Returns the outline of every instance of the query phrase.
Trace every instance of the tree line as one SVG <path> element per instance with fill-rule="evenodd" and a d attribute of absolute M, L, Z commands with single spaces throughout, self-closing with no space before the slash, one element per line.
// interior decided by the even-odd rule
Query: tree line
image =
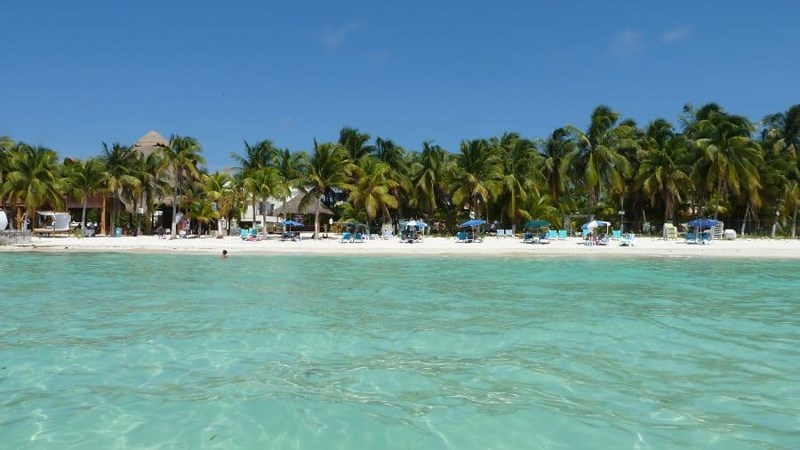
<path fill-rule="evenodd" d="M 269 198 L 286 199 L 293 188 L 303 193 L 302 205 L 327 204 L 342 219 L 354 219 L 370 225 L 414 217 L 441 224 L 449 231 L 470 214 L 518 231 L 528 219 L 545 219 L 560 228 L 564 217 L 583 215 L 625 222 L 638 231 L 648 223 L 679 223 L 695 217 L 711 217 L 740 225 L 740 233 L 776 233 L 795 236 L 800 190 L 797 150 L 800 143 L 800 104 L 752 123 L 747 117 L 726 112 L 719 104 L 710 103 L 698 108 L 687 104 L 678 116 L 677 126 L 662 117 L 642 126 L 604 105 L 594 108 L 587 127 L 569 125 L 556 129 L 547 138 L 526 138 L 512 131 L 496 137 L 463 140 L 456 153 L 429 141 L 416 150 L 406 150 L 389 139 L 371 136 L 354 128 L 342 128 L 337 142 L 314 143 L 310 151 L 279 148 L 270 140 L 244 144 L 242 152 L 231 152 L 234 168 L 211 172 L 206 169 L 201 145 L 196 138 L 175 135 L 149 155 L 123 144 L 102 145 L 101 155 L 84 159 L 66 158 L 61 162 L 54 150 L 0 137 L 0 205 L 23 205 L 29 218 L 41 207 L 61 208 L 67 196 L 83 201 L 81 224 L 86 222 L 86 198 L 100 193 L 111 200 L 110 224 L 113 229 L 123 215 L 130 226 L 134 216 L 125 213 L 122 204 L 149 213 L 166 202 L 175 214 L 181 211 L 202 226 L 221 218 L 239 218 L 248 206 Z M 314 217 L 316 237 L 320 234 L 319 212 Z"/>

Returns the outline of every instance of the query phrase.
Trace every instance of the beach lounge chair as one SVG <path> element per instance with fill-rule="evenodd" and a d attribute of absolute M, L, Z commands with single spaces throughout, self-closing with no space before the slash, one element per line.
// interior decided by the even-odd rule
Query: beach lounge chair
<path fill-rule="evenodd" d="M 362 233 L 360 232 L 356 232 L 353 237 L 352 243 L 353 242 L 358 243 L 362 243 L 364 242 Z"/>
<path fill-rule="evenodd" d="M 525 243 L 535 243 L 536 239 L 534 233 L 528 232 L 523 233 L 523 238 L 522 242 Z"/>
<path fill-rule="evenodd" d="M 635 246 L 635 237 L 633 233 L 627 233 L 621 236 L 620 246 Z"/>
<path fill-rule="evenodd" d="M 240 238 L 243 240 L 247 240 L 249 236 L 249 229 L 242 228 L 240 234 Z"/>
<path fill-rule="evenodd" d="M 622 238 L 622 234 L 621 230 L 612 230 L 612 238 L 618 240 Z"/>
<path fill-rule="evenodd" d="M 561 239 L 566 239 L 567 237 L 567 230 L 565 229 L 563 229 L 558 231 L 558 238 Z"/>
<path fill-rule="evenodd" d="M 465 231 L 459 231 L 456 236 L 456 242 L 462 243 L 466 243 L 471 242 L 471 241 L 467 232 Z"/>
<path fill-rule="evenodd" d="M 677 239 L 678 237 L 677 233 L 677 229 L 674 224 L 669 223 L 665 223 L 663 226 L 663 239 L 668 240 Z"/>
<path fill-rule="evenodd" d="M 548 230 L 547 235 L 548 239 L 554 240 L 558 239 L 558 232 L 555 230 Z"/>
<path fill-rule="evenodd" d="M 550 233 L 548 232 L 542 232 L 538 237 L 538 243 L 541 244 L 549 244 L 550 242 Z"/>
<path fill-rule="evenodd" d="M 344 232 L 340 240 L 341 243 L 351 242 L 351 236 L 350 232 Z"/>

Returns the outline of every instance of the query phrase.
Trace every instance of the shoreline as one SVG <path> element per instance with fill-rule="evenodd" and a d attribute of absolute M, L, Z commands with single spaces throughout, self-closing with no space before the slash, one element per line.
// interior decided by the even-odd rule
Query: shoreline
<path fill-rule="evenodd" d="M 612 240 L 605 246 L 586 246 L 580 238 L 570 238 L 552 241 L 548 244 L 526 244 L 520 238 L 502 237 L 489 237 L 479 243 L 459 243 L 453 238 L 431 237 L 412 244 L 400 242 L 398 238 L 390 239 L 367 239 L 362 243 L 341 243 L 337 237 L 315 240 L 306 235 L 300 241 L 281 241 L 277 235 L 261 241 L 244 241 L 234 236 L 218 239 L 210 237 L 199 237 L 180 239 L 160 239 L 155 236 L 123 237 L 33 237 L 30 244 L 1 246 L 0 253 L 36 252 L 45 253 L 89 253 L 100 252 L 194 254 L 220 254 L 224 248 L 230 256 L 243 255 L 283 255 L 432 256 L 497 257 L 530 258 L 557 257 L 606 258 L 716 258 L 800 259 L 800 240 L 782 239 L 744 239 L 714 241 L 708 245 L 688 244 L 680 240 L 667 240 L 651 237 L 636 238 L 636 246 L 621 247 L 618 241 Z"/>

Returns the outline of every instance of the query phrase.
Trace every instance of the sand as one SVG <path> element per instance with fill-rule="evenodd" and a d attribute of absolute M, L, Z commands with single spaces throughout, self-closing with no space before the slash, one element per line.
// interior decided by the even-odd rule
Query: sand
<path fill-rule="evenodd" d="M 156 236 L 122 237 L 96 237 L 80 238 L 60 237 L 33 237 L 30 245 L 12 245 L 0 247 L 0 252 L 34 251 L 41 252 L 85 252 L 90 251 L 148 253 L 221 254 L 223 248 L 227 250 L 230 257 L 247 254 L 287 254 L 308 255 L 321 254 L 344 255 L 455 255 L 493 257 L 586 257 L 590 258 L 645 257 L 688 258 L 700 257 L 717 258 L 800 258 L 800 240 L 780 239 L 743 239 L 714 241 L 708 245 L 688 244 L 679 240 L 666 240 L 648 237 L 637 237 L 635 247 L 621 246 L 619 241 L 611 240 L 607 246 L 585 246 L 580 238 L 570 238 L 552 241 L 548 244 L 524 244 L 521 239 L 508 237 L 489 237 L 478 243 L 461 243 L 452 238 L 440 238 L 430 237 L 412 244 L 400 242 L 397 238 L 391 240 L 369 239 L 361 243 L 341 243 L 337 236 L 326 239 L 314 240 L 305 235 L 298 241 L 283 241 L 276 235 L 260 241 L 244 241 L 237 237 L 227 237 L 220 239 L 201 237 L 178 239 L 160 239 Z"/>

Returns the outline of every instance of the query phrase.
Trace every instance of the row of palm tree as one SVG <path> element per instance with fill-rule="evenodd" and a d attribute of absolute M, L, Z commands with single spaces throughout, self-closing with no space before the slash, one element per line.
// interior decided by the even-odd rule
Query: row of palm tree
<path fill-rule="evenodd" d="M 215 172 L 206 171 L 200 143 L 192 137 L 172 136 L 167 143 L 147 155 L 128 146 L 103 144 L 101 155 L 84 160 L 68 159 L 60 163 L 54 150 L 0 138 L 0 202 L 23 203 L 29 218 L 43 205 L 59 208 L 67 195 L 84 201 L 81 223 L 86 222 L 85 199 L 98 193 L 112 200 L 110 225 L 114 227 L 121 208 L 148 213 L 166 201 L 172 207 L 172 234 L 180 210 L 203 225 L 220 218 L 240 217 L 251 204 L 255 223 L 256 204 L 269 198 L 286 199 L 293 189 L 303 192 L 302 206 L 314 212 L 315 236 L 320 236 L 320 204 L 334 208 L 340 218 L 361 220 L 369 225 L 413 216 L 445 224 L 448 230 L 469 214 L 492 220 L 515 231 L 530 218 L 542 218 L 561 225 L 562 218 L 577 215 L 615 217 L 622 210 L 626 221 L 640 229 L 652 219 L 670 223 L 698 216 L 711 216 L 740 224 L 742 233 L 771 228 L 794 236 L 800 193 L 800 165 L 796 154 L 800 140 L 800 104 L 755 123 L 712 103 L 697 108 L 687 104 L 678 118 L 678 126 L 659 118 L 642 127 L 606 106 L 594 108 L 587 127 L 569 125 L 556 129 L 545 139 L 527 139 L 516 133 L 482 139 L 463 140 L 455 154 L 431 142 L 423 142 L 420 151 L 408 151 L 385 138 L 375 138 L 354 128 L 342 128 L 337 142 L 314 143 L 310 152 L 277 148 L 270 139 L 251 145 L 245 141 L 242 154 L 230 153 L 236 167 Z"/>

